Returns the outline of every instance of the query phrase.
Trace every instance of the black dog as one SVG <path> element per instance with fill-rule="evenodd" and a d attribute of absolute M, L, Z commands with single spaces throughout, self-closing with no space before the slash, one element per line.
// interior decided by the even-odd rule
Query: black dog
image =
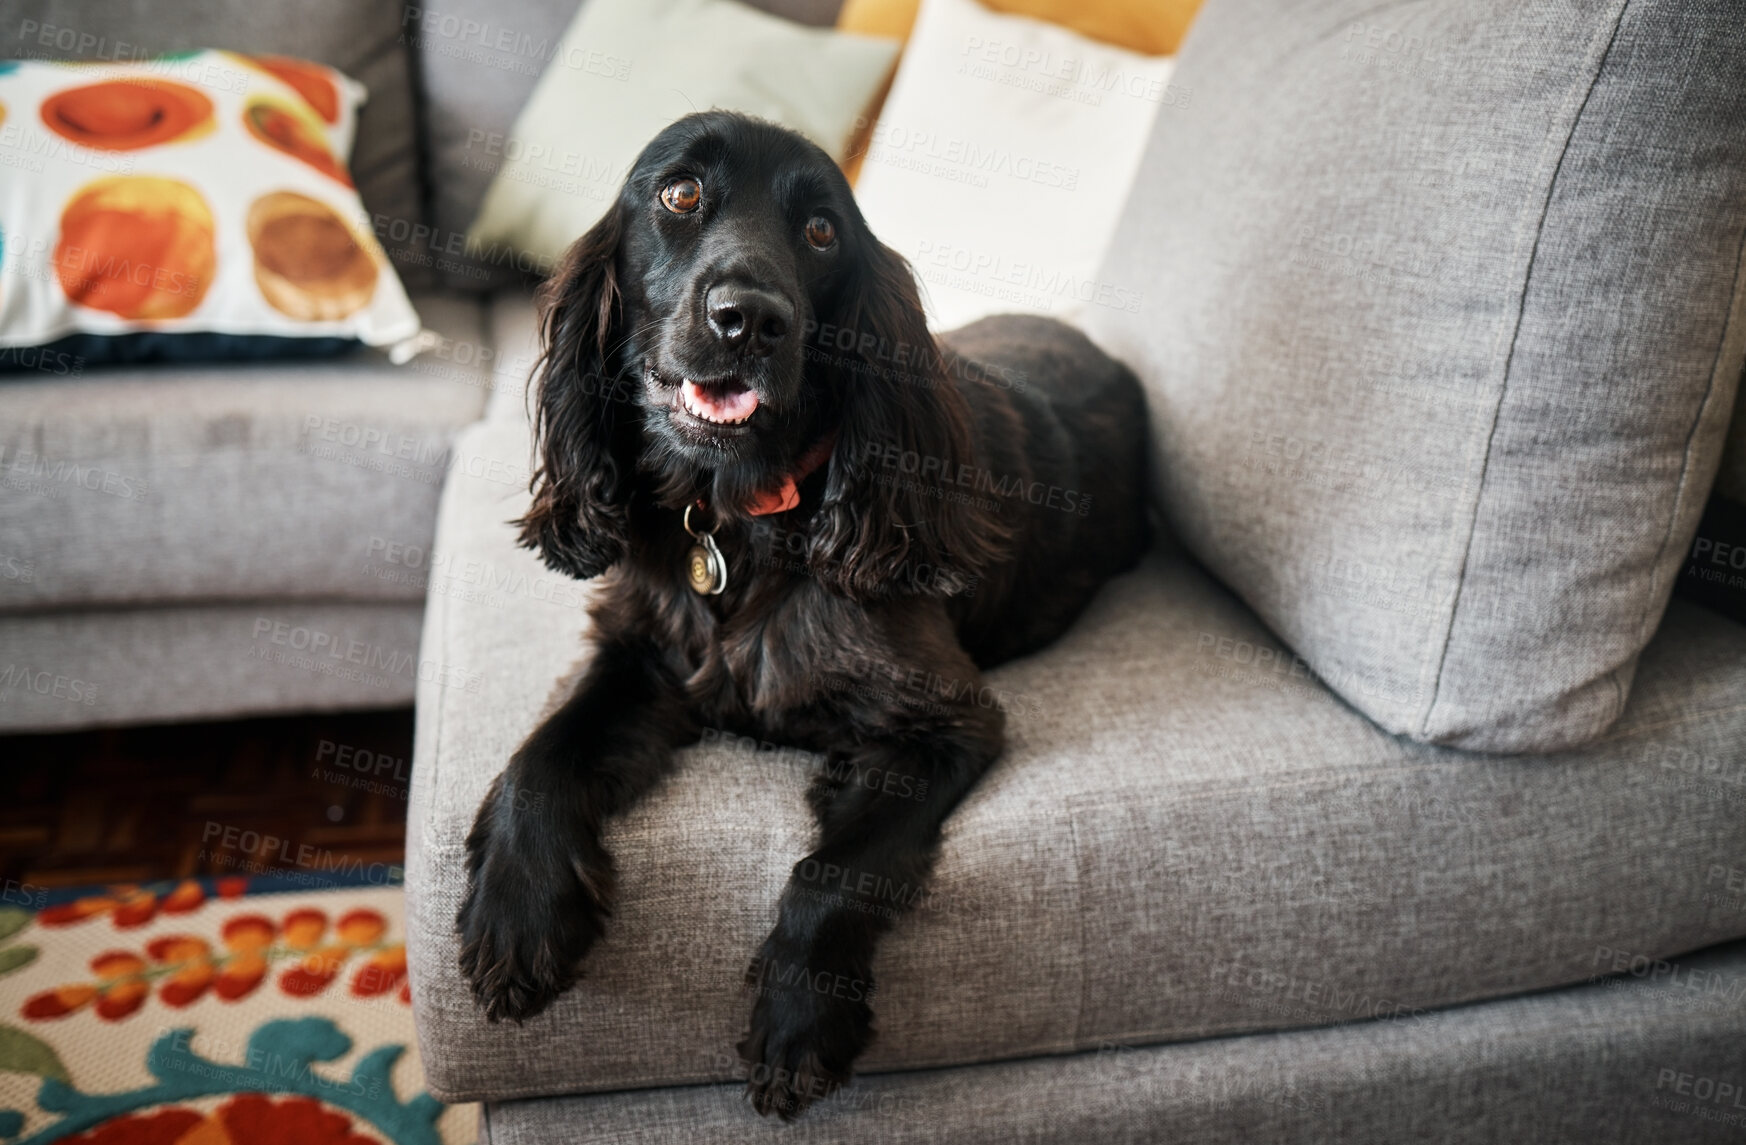
<path fill-rule="evenodd" d="M 458 917 L 462 970 L 491 1020 L 534 1016 L 571 984 L 611 910 L 615 872 L 601 830 L 668 772 L 675 751 L 714 727 L 827 752 L 829 763 L 808 794 L 820 826 L 816 849 L 797 866 L 748 979 L 760 986 L 740 1053 L 751 1068 L 750 1096 L 759 1112 L 791 1116 L 847 1080 L 874 1027 L 863 992 L 809 989 L 819 973 L 867 983 L 887 917 L 838 888 L 823 896 L 804 877 L 824 866 L 869 875 L 850 884 L 921 887 L 946 818 L 1002 750 L 1004 715 L 979 699 L 982 669 L 1045 646 L 1071 623 L 1105 579 L 1134 565 L 1148 538 L 1141 501 L 1145 403 L 1135 377 L 1068 327 L 1040 317 L 984 319 L 938 344 L 928 331 L 909 267 L 871 235 L 836 164 L 797 134 L 742 116 L 712 111 L 677 121 L 644 149 L 610 213 L 574 245 L 541 294 L 544 349 L 537 385 L 539 466 L 521 536 L 552 568 L 581 579 L 607 574 L 592 610 L 599 647 L 577 691 L 523 743 L 483 803 L 468 841 L 469 889 Z"/>

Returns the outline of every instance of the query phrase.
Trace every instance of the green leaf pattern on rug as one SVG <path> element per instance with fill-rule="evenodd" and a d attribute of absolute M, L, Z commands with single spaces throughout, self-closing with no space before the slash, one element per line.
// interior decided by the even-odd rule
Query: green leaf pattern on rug
<path fill-rule="evenodd" d="M 0 906 L 0 940 L 5 940 L 20 931 L 28 924 L 32 917 L 31 913 L 17 907 L 9 906 Z"/>
<path fill-rule="evenodd" d="M 33 946 L 18 945 L 0 948 L 0 976 L 21 968 L 35 960 L 39 951 Z M 0 942 L 7 940 L 24 928 L 31 921 L 32 913 L 15 907 L 0 907 Z"/>
<path fill-rule="evenodd" d="M 24 1030 L 8 1025 L 0 1025 L 0 1070 L 20 1072 L 65 1082 L 71 1081 L 68 1071 L 52 1047 Z M 20 969 L 34 961 L 38 955 L 38 947 L 27 945 L 0 946 L 0 976 Z M 32 920 L 31 912 L 10 906 L 0 907 L 0 943 L 16 935 Z"/>
<path fill-rule="evenodd" d="M 15 945 L 0 948 L 0 975 L 4 975 L 28 965 L 36 959 L 39 950 L 34 946 Z M 0 943 L 16 934 L 26 926 L 32 917 L 30 913 L 15 907 L 0 907 Z"/>
<path fill-rule="evenodd" d="M 65 1083 L 71 1083 L 68 1071 L 51 1046 L 23 1030 L 12 1026 L 0 1025 L 0 1071 L 15 1071 L 53 1079 Z"/>

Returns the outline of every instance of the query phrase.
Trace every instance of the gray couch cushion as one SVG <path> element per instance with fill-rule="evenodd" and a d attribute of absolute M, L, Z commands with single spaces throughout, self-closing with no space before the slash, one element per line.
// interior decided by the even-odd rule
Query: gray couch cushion
<path fill-rule="evenodd" d="M 1741 248 L 1746 218 L 1746 24 L 1730 0 L 1531 0 L 1381 7 L 1364 0 L 1304 5 L 1275 0 L 1227 0 L 1207 6 L 1185 43 L 1172 84 L 1193 92 L 1187 107 L 1164 107 L 1101 278 L 1143 291 L 1135 313 L 1091 309 L 1090 330 L 1148 381 L 1157 441 L 1157 494 L 1189 546 L 1346 699 L 1390 730 L 1433 742 L 1494 751 L 1551 750 L 1592 740 L 1623 711 L 1640 649 L 1653 633 L 1713 480 L 1746 344 Z"/>
<path fill-rule="evenodd" d="M 1462 1145 L 1637 1145 L 1659 1143 L 1738 1145 L 1746 1102 L 1746 1042 L 1738 1032 L 1743 1013 L 1739 1003 L 1694 1006 L 1691 982 L 1718 982 L 1728 991 L 1746 988 L 1746 949 L 1738 944 L 1682 960 L 1667 971 L 1394 1021 L 1143 1048 L 1110 1044 L 1081 1055 L 862 1078 L 789 1126 L 755 1116 L 737 1085 L 703 1086 L 504 1103 L 483 1108 L 481 1145 L 661 1145 L 680 1140 L 726 1145 L 854 1145 L 882 1141 L 919 1145 L 1066 1145 L 1177 1142 L 1199 1145 L 1398 1145 L 1406 1141 Z"/>
<path fill-rule="evenodd" d="M 452 289 L 489 290 L 510 283 L 530 272 L 542 276 L 550 268 L 501 245 L 468 254 L 464 240 L 504 154 L 514 122 L 546 66 L 566 66 L 553 60 L 560 39 L 581 5 L 575 0 L 446 0 L 439 4 L 405 6 L 406 34 L 416 46 L 423 91 L 432 230 L 425 243 L 429 260 Z M 827 25 L 834 21 L 841 0 L 750 0 L 752 6 L 808 24 Z"/>
<path fill-rule="evenodd" d="M 229 718 L 275 712 L 382 708 L 410 704 L 419 672 L 445 678 L 450 686 L 466 686 L 472 679 L 459 667 L 440 672 L 419 660 L 420 604 L 403 602 L 360 604 L 284 600 L 0 616 L 0 731 L 60 731 L 83 727 Z"/>
<path fill-rule="evenodd" d="M 402 4 L 393 0 L 299 0 L 293 10 L 270 4 L 242 4 L 219 0 L 18 0 L 7 5 L 4 57 L 124 60 L 201 48 L 227 49 L 253 54 L 279 54 L 311 59 L 339 69 L 369 88 L 349 165 L 376 232 L 408 287 L 431 282 L 413 235 L 423 225 L 418 166 L 418 125 L 413 93 L 410 53 L 402 39 Z"/>
<path fill-rule="evenodd" d="M 936 882 L 882 950 L 877 968 L 879 1036 L 863 1065 L 872 1072 L 1078 1050 L 1106 1041 L 1162 1041 L 1394 1014 L 1581 980 L 1595 970 L 1598 948 L 1659 956 L 1746 934 L 1746 912 L 1723 894 L 1745 851 L 1746 629 L 1677 602 L 1646 654 L 1629 707 L 1606 741 L 1583 753 L 1529 758 L 1471 755 L 1393 738 L 1341 702 L 1271 638 L 1254 616 L 1183 557 L 1164 552 L 1109 587 L 1059 645 L 990 675 L 1009 716 L 1009 751 L 950 820 Z M 718 1080 L 749 1008 L 739 982 L 791 867 L 811 846 L 803 790 L 814 760 L 795 751 L 737 745 L 688 749 L 674 778 L 608 833 L 621 872 L 622 902 L 580 985 L 526 1026 L 485 1024 L 458 974 L 453 921 L 463 890 L 463 840 L 482 794 L 584 653 L 581 595 L 558 595 L 506 524 L 527 502 L 460 472 L 445 491 L 436 546 L 443 558 L 491 568 L 503 587 L 490 597 L 432 596 L 422 655 L 480 673 L 482 690 L 420 688 L 408 847 L 408 927 L 419 1038 L 432 1091 L 453 1099 L 492 1099 Z M 466 431 L 464 449 L 517 462 L 527 457 L 526 427 L 504 418 Z"/>
<path fill-rule="evenodd" d="M 483 314 L 477 299 L 430 296 L 414 299 L 427 326 L 450 335 L 445 358 L 432 353 L 398 368 L 377 352 L 302 362 L 163 366 L 93 370 L 76 379 L 20 374 L 0 383 L 0 558 L 28 559 L 30 577 L 0 575 L 0 611 L 245 599 L 422 600 L 431 571 L 426 565 L 441 483 L 463 459 L 450 449 L 455 433 L 478 418 L 487 399 L 477 351 L 483 344 Z M 504 479 L 525 484 L 525 472 Z"/>

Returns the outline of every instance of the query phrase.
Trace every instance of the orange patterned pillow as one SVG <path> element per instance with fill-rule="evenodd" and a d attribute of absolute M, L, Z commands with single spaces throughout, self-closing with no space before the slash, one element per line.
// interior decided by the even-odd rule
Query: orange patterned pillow
<path fill-rule="evenodd" d="M 371 228 L 345 164 L 365 89 L 336 70 L 300 60 L 204 51 L 129 63 L 0 62 L 0 367 L 26 365 L 24 349 L 69 342 L 100 358 L 109 355 L 99 347 L 145 336 L 168 357 L 196 356 L 173 347 L 214 345 L 214 335 L 398 347 L 403 357 L 417 345 L 421 324 Z M 198 335 L 185 342 L 163 335 Z"/>

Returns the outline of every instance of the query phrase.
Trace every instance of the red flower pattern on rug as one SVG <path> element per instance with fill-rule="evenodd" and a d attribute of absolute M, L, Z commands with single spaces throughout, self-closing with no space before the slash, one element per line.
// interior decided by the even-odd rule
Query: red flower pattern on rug
<path fill-rule="evenodd" d="M 210 991 L 222 1001 L 233 1002 L 252 994 L 265 980 L 274 960 L 296 960 L 278 978 L 279 989 L 288 996 L 310 998 L 323 994 L 351 960 L 361 959 L 348 985 L 353 997 L 374 998 L 399 988 L 399 1001 L 410 1003 L 404 942 L 387 942 L 388 922 L 379 911 L 364 908 L 348 911 L 331 926 L 325 911 L 302 907 L 286 913 L 278 923 L 262 913 L 243 913 L 226 920 L 220 932 L 223 949 L 216 952 L 206 940 L 192 935 L 164 935 L 149 942 L 142 955 L 118 948 L 95 956 L 89 964 L 96 981 L 67 983 L 33 996 L 21 1008 L 22 1017 L 32 1021 L 54 1020 L 93 1006 L 98 1018 L 119 1022 L 141 1009 L 156 988 L 160 1002 L 175 1009 L 188 1006 Z"/>

